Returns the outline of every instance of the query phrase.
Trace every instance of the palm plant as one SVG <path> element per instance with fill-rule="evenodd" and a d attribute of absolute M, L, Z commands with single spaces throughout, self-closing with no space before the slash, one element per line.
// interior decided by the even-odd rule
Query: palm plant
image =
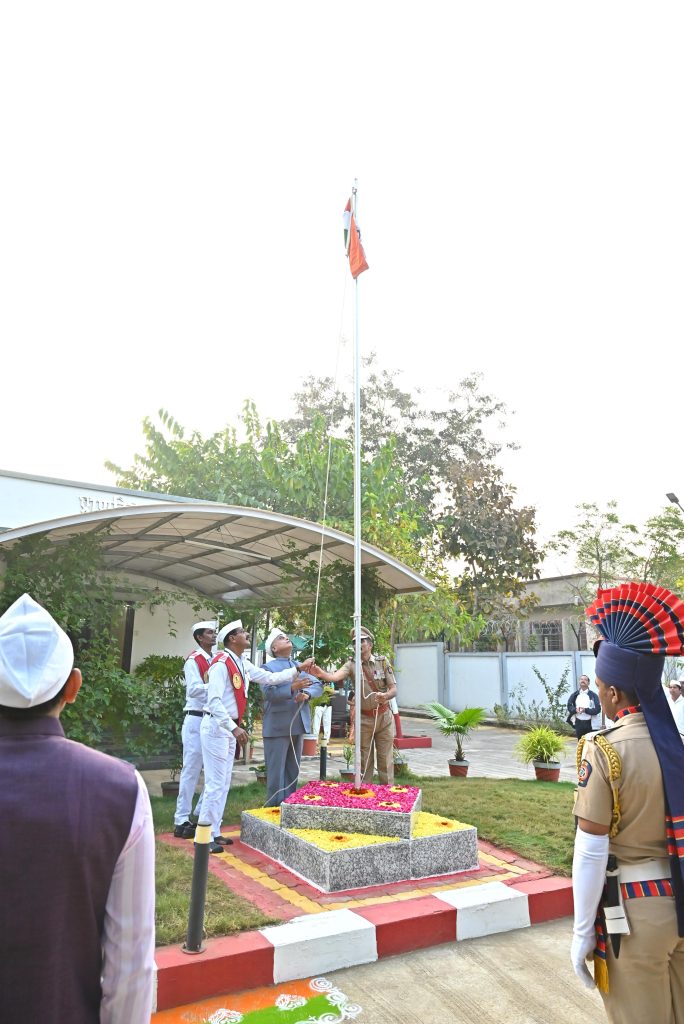
<path fill-rule="evenodd" d="M 485 717 L 485 709 L 477 707 L 473 708 L 466 708 L 459 712 L 454 711 L 437 702 L 430 702 L 423 705 L 430 715 L 437 723 L 442 733 L 447 736 L 452 736 L 455 740 L 455 751 L 454 758 L 458 761 L 465 761 L 463 742 L 473 730 L 481 724 Z"/>

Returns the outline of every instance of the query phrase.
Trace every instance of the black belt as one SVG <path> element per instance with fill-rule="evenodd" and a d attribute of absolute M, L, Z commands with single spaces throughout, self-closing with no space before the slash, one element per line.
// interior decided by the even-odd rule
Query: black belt
<path fill-rule="evenodd" d="M 204 713 L 203 711 L 193 710 L 187 710 L 185 714 L 197 717 L 202 717 Z"/>

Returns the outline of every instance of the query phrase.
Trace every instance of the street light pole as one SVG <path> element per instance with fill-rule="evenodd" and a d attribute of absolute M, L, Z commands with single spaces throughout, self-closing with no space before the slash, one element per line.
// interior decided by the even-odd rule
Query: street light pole
<path fill-rule="evenodd" d="M 679 507 L 682 512 L 684 512 L 684 508 L 680 502 L 676 494 L 672 492 L 667 492 L 666 496 L 671 503 L 675 504 Z"/>

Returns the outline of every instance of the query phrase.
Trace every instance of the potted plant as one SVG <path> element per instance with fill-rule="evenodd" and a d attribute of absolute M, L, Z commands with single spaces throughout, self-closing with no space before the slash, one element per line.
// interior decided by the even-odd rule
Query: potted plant
<path fill-rule="evenodd" d="M 442 733 L 446 736 L 452 737 L 455 741 L 455 750 L 454 757 L 449 760 L 449 772 L 452 777 L 463 777 L 467 776 L 469 764 L 465 757 L 463 742 L 473 730 L 481 724 L 485 716 L 485 709 L 477 707 L 473 708 L 466 708 L 458 713 L 436 702 L 430 702 L 423 706 L 437 723 Z"/>
<path fill-rule="evenodd" d="M 256 781 L 265 784 L 267 781 L 267 768 L 266 764 L 262 762 L 262 763 L 255 765 L 251 765 L 248 770 L 255 773 Z"/>
<path fill-rule="evenodd" d="M 564 751 L 566 740 L 548 726 L 537 726 L 530 729 L 519 741 L 515 749 L 516 756 L 524 764 L 533 763 L 537 780 L 557 782 L 559 779 L 561 764 L 559 757 Z"/>
<path fill-rule="evenodd" d="M 179 789 L 179 777 L 182 767 L 182 759 L 178 758 L 170 764 L 170 780 L 165 780 L 161 782 L 162 797 L 178 797 Z"/>
<path fill-rule="evenodd" d="M 342 752 L 345 762 L 345 768 L 340 771 L 341 778 L 346 781 L 353 781 L 355 777 L 355 773 L 352 765 L 355 755 L 355 749 L 353 745 L 344 745 Z"/>
<path fill-rule="evenodd" d="M 394 745 L 393 750 L 394 776 L 403 776 L 407 775 L 409 770 L 408 765 L 408 761 L 404 753 L 395 746 Z"/>

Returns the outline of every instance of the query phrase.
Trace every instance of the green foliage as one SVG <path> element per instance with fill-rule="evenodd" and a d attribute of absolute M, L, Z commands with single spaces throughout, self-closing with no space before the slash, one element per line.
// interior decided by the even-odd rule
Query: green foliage
<path fill-rule="evenodd" d="M 120 747 L 126 740 L 132 720 L 131 698 L 134 688 L 131 677 L 120 668 L 118 636 L 123 624 L 123 609 L 115 595 L 112 579 L 103 572 L 103 562 L 98 539 L 94 536 L 76 536 L 54 547 L 44 535 L 26 537 L 4 553 L 5 568 L 0 599 L 0 615 L 25 591 L 45 607 L 69 636 L 74 647 L 75 665 L 82 670 L 83 684 L 76 702 L 66 707 L 61 718 L 68 737 L 92 746 Z"/>
<path fill-rule="evenodd" d="M 559 756 L 564 752 L 566 740 L 548 726 L 537 726 L 530 729 L 519 741 L 515 748 L 516 757 L 523 763 L 527 764 L 533 761 L 537 761 L 546 763 L 559 761 Z"/>
<path fill-rule="evenodd" d="M 355 756 L 355 747 L 352 745 L 345 745 L 342 750 L 342 754 L 345 761 L 346 769 L 350 770 L 352 762 Z"/>
<path fill-rule="evenodd" d="M 465 708 L 459 713 L 447 708 L 438 702 L 430 702 L 423 705 L 437 723 L 442 733 L 447 736 L 455 737 L 455 751 L 454 758 L 459 761 L 465 760 L 463 742 L 470 734 L 476 728 L 483 722 L 486 713 L 484 708 Z"/>
<path fill-rule="evenodd" d="M 514 504 L 516 489 L 504 481 L 502 472 L 495 464 L 478 460 L 469 460 L 453 466 L 449 480 L 449 499 L 441 521 L 444 527 L 447 550 L 450 556 L 463 560 L 465 567 L 459 582 L 459 590 L 466 607 L 476 615 L 499 594 L 517 595 L 521 592 L 524 581 L 540 576 L 538 568 L 542 556 L 535 539 L 536 528 L 535 511 L 532 507 L 517 508 Z"/>
<path fill-rule="evenodd" d="M 579 570 L 587 574 L 587 582 L 577 588 L 576 596 L 584 607 L 595 598 L 596 589 L 613 586 L 624 580 L 648 581 L 679 592 L 684 591 L 684 518 L 678 509 L 669 505 L 658 514 L 649 518 L 643 527 L 621 522 L 615 501 L 610 501 L 604 511 L 594 503 L 584 503 L 576 506 L 577 522 L 574 528 L 560 531 L 550 546 L 562 554 L 573 556 Z"/>
<path fill-rule="evenodd" d="M 567 711 L 567 701 L 564 695 L 568 693 L 570 689 L 569 678 L 571 667 L 570 663 L 567 663 L 556 686 L 552 686 L 536 665 L 532 665 L 532 670 L 544 689 L 550 715 L 550 720 L 554 727 L 565 722 Z"/>
<path fill-rule="evenodd" d="M 171 772 L 174 782 L 182 766 L 182 739 L 183 711 L 186 693 L 183 671 L 184 659 L 178 656 L 150 654 L 136 668 L 134 675 L 138 685 L 135 690 L 133 704 L 138 729 L 130 744 L 139 758 L 170 752 L 172 756 Z"/>
<path fill-rule="evenodd" d="M 512 491 L 492 463 L 504 445 L 488 438 L 488 430 L 502 428 L 503 405 L 480 391 L 480 378 L 470 377 L 461 382 L 441 408 L 421 405 L 418 398 L 397 386 L 396 373 L 375 370 L 369 359 L 361 397 L 362 435 L 362 540 L 378 546 L 436 582 L 438 590 L 432 597 L 395 598 L 374 583 L 373 573 L 363 572 L 364 620 L 375 633 L 379 652 L 404 639 L 458 637 L 460 642 L 470 642 L 483 625 L 470 622 L 486 589 L 510 591 L 534 574 L 538 555 L 534 542 L 534 515 L 530 509 L 515 510 Z M 353 421 L 351 401 L 329 378 L 308 378 L 298 390 L 296 414 L 291 420 L 261 422 L 254 403 L 246 403 L 241 414 L 241 440 L 234 424 L 207 438 L 186 431 L 163 409 L 159 414 L 160 426 L 144 420 L 145 451 L 128 471 L 108 462 L 121 486 L 167 492 L 276 511 L 320 522 L 351 533 L 353 529 Z M 352 572 L 331 566 L 323 570 L 316 631 L 323 648 L 315 654 L 320 661 L 338 662 L 347 650 L 353 603 Z M 290 567 L 308 605 L 278 612 L 278 620 L 306 635 L 313 632 L 311 600 L 318 590 L 317 558 L 313 552 L 310 561 L 298 555 Z M 465 579 L 454 585 L 447 560 L 456 553 L 466 563 Z"/>

